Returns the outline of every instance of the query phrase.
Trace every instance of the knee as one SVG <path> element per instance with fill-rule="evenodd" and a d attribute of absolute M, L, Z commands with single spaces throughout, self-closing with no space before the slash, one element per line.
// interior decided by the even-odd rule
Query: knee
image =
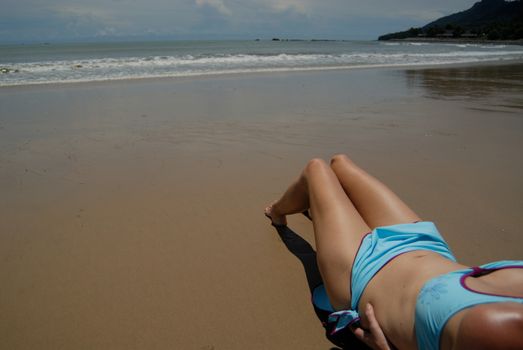
<path fill-rule="evenodd" d="M 332 157 L 330 162 L 331 166 L 335 166 L 338 164 L 350 164 L 350 165 L 354 164 L 350 158 L 347 155 L 343 154 L 337 154 Z"/>
<path fill-rule="evenodd" d="M 307 164 L 305 168 L 304 173 L 307 174 L 314 173 L 319 171 L 323 171 L 324 169 L 329 167 L 326 162 L 322 159 L 318 158 L 312 158 Z"/>

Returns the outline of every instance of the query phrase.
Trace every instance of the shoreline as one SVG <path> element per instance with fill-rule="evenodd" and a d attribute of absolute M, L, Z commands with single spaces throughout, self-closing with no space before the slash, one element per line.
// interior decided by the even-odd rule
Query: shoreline
<path fill-rule="evenodd" d="M 421 64 L 401 64 L 361 65 L 330 67 L 308 67 L 291 69 L 287 68 L 275 69 L 274 68 L 246 71 L 238 71 L 207 73 L 199 73 L 175 76 L 153 76 L 130 78 L 120 78 L 100 80 L 72 81 L 48 82 L 38 82 L 26 84 L 0 85 L 0 91 L 3 89 L 17 89 L 46 87 L 50 88 L 64 86 L 88 86 L 94 84 L 113 84 L 149 82 L 160 81 L 180 81 L 235 77 L 249 77 L 277 75 L 283 74 L 318 73 L 336 71 L 369 70 L 380 69 L 404 70 L 417 69 L 449 68 L 456 67 L 493 66 L 518 65 L 523 63 L 523 59 L 508 59 L 504 60 L 492 60 L 461 62 Z M 388 41 L 404 41 L 402 39 Z"/>

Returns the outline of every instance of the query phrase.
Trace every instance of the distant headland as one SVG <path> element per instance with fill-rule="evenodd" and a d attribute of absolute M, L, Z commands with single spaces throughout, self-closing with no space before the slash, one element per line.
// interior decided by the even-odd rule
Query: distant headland
<path fill-rule="evenodd" d="M 430 23 L 422 27 L 415 28 L 411 28 L 405 31 L 387 34 L 379 37 L 378 40 L 436 41 L 481 42 L 503 42 L 519 44 L 523 44 L 523 0 L 510 1 L 500 0 L 483 0 L 474 4 L 470 9 L 441 18 Z"/>

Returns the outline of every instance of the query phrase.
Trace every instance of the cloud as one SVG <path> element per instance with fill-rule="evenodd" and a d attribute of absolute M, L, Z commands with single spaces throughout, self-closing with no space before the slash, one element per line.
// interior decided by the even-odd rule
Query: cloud
<path fill-rule="evenodd" d="M 387 18 L 396 18 L 411 19 L 412 21 L 416 21 L 427 22 L 435 20 L 448 14 L 438 10 L 423 9 L 417 10 L 411 10 L 393 11 L 389 12 L 382 17 Z"/>
<path fill-rule="evenodd" d="M 300 14 L 310 14 L 310 7 L 308 2 L 304 0 L 272 0 L 268 2 L 272 10 L 279 12 L 292 12 Z"/>
<path fill-rule="evenodd" d="M 222 0 L 196 0 L 196 5 L 199 7 L 204 7 L 208 6 L 213 8 L 217 10 L 220 13 L 227 16 L 231 16 L 232 15 L 232 11 L 226 6 Z"/>
<path fill-rule="evenodd" d="M 372 39 L 385 32 L 399 31 L 414 26 L 421 26 L 444 15 L 467 9 L 477 0 L 379 0 L 169 0 L 0 0 L 9 11 L 0 12 L 0 41 L 17 41 L 71 40 L 106 37 L 120 38 L 211 39 L 247 39 L 255 37 L 268 38 L 275 36 L 302 38 L 333 38 L 348 39 L 355 38 Z"/>
<path fill-rule="evenodd" d="M 115 18 L 109 11 L 105 11 L 96 7 L 91 7 L 75 4 L 65 4 L 53 9 L 57 19 L 57 23 L 64 27 L 68 31 L 70 35 L 79 36 L 92 36 L 96 37 L 117 36 L 121 33 L 117 28 L 124 28 L 128 26 L 128 23 L 120 19 Z"/>

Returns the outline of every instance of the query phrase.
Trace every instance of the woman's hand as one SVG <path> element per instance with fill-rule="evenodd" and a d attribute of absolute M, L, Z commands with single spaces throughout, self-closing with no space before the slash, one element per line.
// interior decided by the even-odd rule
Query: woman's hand
<path fill-rule="evenodd" d="M 357 328 L 351 328 L 352 332 L 357 338 L 368 346 L 375 350 L 390 350 L 391 347 L 378 323 L 376 319 L 372 305 L 369 302 L 366 306 L 365 313 L 369 322 L 369 330 L 365 330 L 361 327 Z"/>

